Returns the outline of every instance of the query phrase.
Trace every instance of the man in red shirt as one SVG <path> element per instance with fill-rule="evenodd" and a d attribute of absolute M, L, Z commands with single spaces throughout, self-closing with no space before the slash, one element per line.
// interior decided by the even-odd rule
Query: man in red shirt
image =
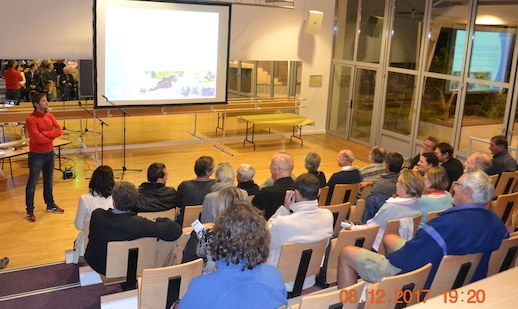
<path fill-rule="evenodd" d="M 3 75 L 6 83 L 6 100 L 20 100 L 21 95 L 20 90 L 20 83 L 24 80 L 20 72 L 15 68 L 17 62 L 13 60 L 8 60 L 8 68 L 4 71 Z"/>
<path fill-rule="evenodd" d="M 39 93 L 32 97 L 32 103 L 35 111 L 26 119 L 26 129 L 30 139 L 29 144 L 30 148 L 29 157 L 29 168 L 30 172 L 26 190 L 26 200 L 27 220 L 34 223 L 37 219 L 34 215 L 34 194 L 40 172 L 43 171 L 44 189 L 43 194 L 45 202 L 47 206 L 47 212 L 60 213 L 64 213 L 64 210 L 57 206 L 54 201 L 52 192 L 54 165 L 54 149 L 53 140 L 62 134 L 61 127 L 53 115 L 48 110 L 48 102 L 45 94 Z"/>

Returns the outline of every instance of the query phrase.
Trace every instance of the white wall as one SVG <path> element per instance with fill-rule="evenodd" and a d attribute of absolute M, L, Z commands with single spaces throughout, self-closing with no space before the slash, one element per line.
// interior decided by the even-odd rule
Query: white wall
<path fill-rule="evenodd" d="M 307 100 L 300 113 L 316 120 L 316 126 L 303 129 L 307 132 L 314 131 L 321 133 L 325 128 L 332 47 L 332 35 L 335 0 L 296 0 L 295 9 L 286 9 L 238 5 L 233 5 L 232 13 L 230 58 L 240 60 L 284 60 L 303 61 L 301 96 Z M 52 58 L 77 59 L 93 59 L 92 10 L 93 0 L 19 0 L 13 1 L 1 0 L 0 5 L 0 43 L 0 59 Z M 316 10 L 324 12 L 323 22 L 320 35 L 308 35 L 303 32 L 309 10 Z M 309 75 L 323 75 L 322 88 L 309 88 Z"/>

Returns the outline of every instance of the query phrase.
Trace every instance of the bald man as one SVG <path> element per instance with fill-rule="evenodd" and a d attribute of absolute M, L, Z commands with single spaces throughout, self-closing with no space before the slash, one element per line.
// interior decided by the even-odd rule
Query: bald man
<path fill-rule="evenodd" d="M 265 219 L 269 219 L 283 203 L 286 191 L 294 189 L 294 182 L 290 175 L 294 167 L 293 158 L 287 153 L 279 152 L 274 155 L 271 160 L 270 167 L 271 176 L 274 181 L 273 186 L 262 188 L 255 196 L 252 201 L 253 205 L 264 212 Z"/>
<path fill-rule="evenodd" d="M 362 179 L 359 170 L 355 167 L 351 166 L 355 159 L 354 153 L 351 150 L 345 149 L 339 152 L 336 159 L 341 171 L 333 174 L 326 185 L 329 186 L 329 191 L 326 204 L 330 203 L 334 188 L 335 184 L 347 184 L 358 183 L 362 181 Z"/>

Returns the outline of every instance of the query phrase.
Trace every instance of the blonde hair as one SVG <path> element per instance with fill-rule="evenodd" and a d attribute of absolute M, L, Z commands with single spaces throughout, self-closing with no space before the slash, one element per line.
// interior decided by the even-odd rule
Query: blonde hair
<path fill-rule="evenodd" d="M 430 188 L 437 190 L 445 190 L 449 185 L 449 179 L 446 170 L 442 167 L 437 166 L 433 166 L 425 172 L 425 175 L 428 180 L 430 184 Z"/>
<path fill-rule="evenodd" d="M 248 199 L 248 195 L 243 192 L 240 188 L 234 187 L 228 187 L 218 191 L 215 208 L 214 206 L 212 210 L 214 222 L 234 201 L 244 201 Z"/>
<path fill-rule="evenodd" d="M 411 196 L 419 198 L 422 194 L 424 189 L 424 184 L 422 176 L 417 172 L 411 171 L 413 170 L 403 169 L 400 174 L 399 179 L 398 177 L 398 182 L 405 187 L 406 193 Z"/>

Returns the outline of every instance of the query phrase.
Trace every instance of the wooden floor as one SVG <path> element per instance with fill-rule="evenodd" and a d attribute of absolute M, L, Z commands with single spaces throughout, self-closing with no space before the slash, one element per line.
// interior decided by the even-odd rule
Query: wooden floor
<path fill-rule="evenodd" d="M 0 257 L 6 256 L 10 258 L 9 269 L 64 260 L 64 250 L 72 248 L 77 232 L 73 225 L 79 196 L 88 191 L 88 179 L 96 166 L 88 153 L 83 153 L 79 148 L 64 156 L 63 166 L 72 168 L 76 174 L 74 179 L 63 180 L 63 173 L 57 170 L 54 175 L 54 195 L 56 203 L 66 210 L 64 214 L 46 214 L 42 196 L 42 182 L 38 184 L 35 197 L 37 223 L 30 223 L 25 220 L 25 187 L 28 175 L 27 161 L 25 155 L 13 161 L 14 179 L 9 178 L 7 184 L 7 191 L 0 193 Z M 304 135 L 304 147 L 297 141 L 290 142 L 289 138 L 274 135 L 270 138 L 259 139 L 256 151 L 249 145 L 243 146 L 242 139 L 230 140 L 223 143 L 215 144 L 209 140 L 186 143 L 171 146 L 130 149 L 126 150 L 126 172 L 123 179 L 137 185 L 146 180 L 146 169 L 151 162 L 164 162 L 168 168 L 169 174 L 168 185 L 176 187 L 181 181 L 194 178 L 193 165 L 196 158 L 202 155 L 211 155 L 217 162 L 231 162 L 235 167 L 240 163 L 251 163 L 257 170 L 255 180 L 259 183 L 270 176 L 268 167 L 271 156 L 278 151 L 286 151 L 294 157 L 295 163 L 294 175 L 306 172 L 303 165 L 305 153 L 312 151 L 319 153 L 322 158 L 321 168 L 328 177 L 337 170 L 336 155 L 339 150 L 346 148 L 353 150 L 357 158 L 354 165 L 363 167 L 367 162 L 368 148 L 327 134 Z M 104 164 L 116 169 L 123 167 L 122 151 L 118 150 L 104 151 Z M 75 134 L 66 134 L 63 138 L 77 139 Z M 7 178 L 9 175 L 9 168 L 7 164 L 3 168 Z M 117 171 L 115 176 L 120 177 L 122 172 Z M 117 144 L 110 139 L 107 144 Z M 120 135 L 112 137 L 119 140 Z M 131 171 L 139 168 L 143 171 Z"/>

